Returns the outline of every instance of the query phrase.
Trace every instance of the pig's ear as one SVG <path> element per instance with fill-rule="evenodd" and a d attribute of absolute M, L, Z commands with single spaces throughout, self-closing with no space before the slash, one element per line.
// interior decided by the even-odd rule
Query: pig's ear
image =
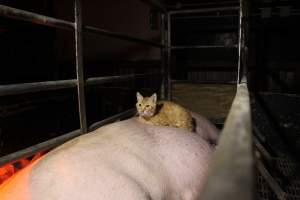
<path fill-rule="evenodd" d="M 150 98 L 152 99 L 153 103 L 156 103 L 157 101 L 157 94 L 155 92 Z"/>
<path fill-rule="evenodd" d="M 138 92 L 136 93 L 137 101 L 139 102 L 143 100 L 143 96 Z"/>

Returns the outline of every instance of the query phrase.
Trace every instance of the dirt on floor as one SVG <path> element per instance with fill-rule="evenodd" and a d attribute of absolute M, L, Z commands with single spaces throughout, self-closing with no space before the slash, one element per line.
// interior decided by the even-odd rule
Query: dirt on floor
<path fill-rule="evenodd" d="M 236 85 L 232 84 L 210 84 L 188 83 L 173 83 L 172 87 L 173 101 L 174 101 L 187 108 L 208 118 L 215 119 L 226 118 L 236 92 Z"/>

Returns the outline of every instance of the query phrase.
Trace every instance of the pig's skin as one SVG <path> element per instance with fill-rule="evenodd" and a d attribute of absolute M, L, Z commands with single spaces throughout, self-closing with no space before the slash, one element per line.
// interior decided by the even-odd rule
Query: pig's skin
<path fill-rule="evenodd" d="M 91 133 L 76 138 L 60 146 L 18 173 L 11 179 L 0 187 L 0 200 L 107 200 L 175 200 L 179 199 L 186 200 L 197 199 L 202 188 L 213 148 L 199 135 L 186 132 L 182 129 L 141 124 L 134 118 L 105 126 Z"/>

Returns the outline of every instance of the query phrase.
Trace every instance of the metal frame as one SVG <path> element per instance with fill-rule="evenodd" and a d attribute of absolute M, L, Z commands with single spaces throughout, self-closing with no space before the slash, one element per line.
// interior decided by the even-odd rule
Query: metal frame
<path fill-rule="evenodd" d="M 240 7 L 228 7 L 208 8 L 188 10 L 182 10 L 170 11 L 168 14 L 168 58 L 168 74 L 170 74 L 170 70 L 171 50 L 192 49 L 217 48 L 237 48 L 239 57 L 238 64 L 237 92 L 232 104 L 230 111 L 227 117 L 225 125 L 222 131 L 216 151 L 214 155 L 208 177 L 209 177 L 204 187 L 201 199 L 207 200 L 238 199 L 252 200 L 254 198 L 253 194 L 254 190 L 254 165 L 252 145 L 252 140 L 251 115 L 249 95 L 247 84 L 247 47 L 247 20 L 248 13 L 246 0 L 240 0 Z M 230 10 L 235 10 L 239 11 L 239 41 L 238 45 L 230 46 L 204 45 L 176 46 L 172 46 L 170 33 L 171 29 L 170 17 L 185 14 L 203 13 L 221 11 L 228 11 Z"/>
<path fill-rule="evenodd" d="M 247 58 L 247 7 L 246 0 L 240 0 L 239 47 L 238 49 L 239 55 L 238 79 L 237 92 L 225 124 L 217 149 L 213 158 L 208 180 L 204 187 L 201 199 L 207 200 L 224 199 L 243 199 L 248 200 L 253 199 L 253 179 L 254 175 L 253 170 L 254 165 L 252 151 L 251 121 L 249 95 L 246 76 Z M 75 0 L 76 10 L 75 23 L 48 17 L 0 5 L 0 16 L 3 16 L 58 28 L 71 29 L 75 31 L 76 41 L 76 55 L 77 79 L 57 81 L 0 86 L 0 95 L 7 95 L 24 93 L 24 91 L 29 92 L 67 88 L 78 86 L 78 97 L 81 108 L 80 114 L 81 120 L 81 130 L 77 130 L 17 152 L 0 158 L 0 166 L 8 162 L 12 162 L 22 157 L 31 155 L 42 150 L 48 150 L 81 134 L 87 130 L 85 119 L 84 97 L 84 90 L 85 86 L 98 84 L 111 81 L 117 81 L 134 78 L 140 75 L 132 75 L 105 77 L 96 77 L 85 80 L 83 76 L 81 30 L 119 39 L 130 41 L 161 48 L 162 52 L 162 69 L 164 80 L 163 86 L 167 99 L 171 99 L 171 15 L 178 14 L 189 14 L 203 12 L 207 12 L 235 10 L 239 7 L 212 8 L 192 10 L 174 11 L 163 13 L 161 33 L 162 39 L 162 44 L 155 45 L 151 42 L 109 31 L 87 26 L 82 27 L 81 23 L 80 6 L 80 0 Z M 121 118 L 130 116 L 135 112 L 132 109 L 96 123 L 90 126 L 89 130 L 93 130 L 98 127 Z M 165 12 L 165 8 L 156 0 L 141 0 Z"/>
<path fill-rule="evenodd" d="M 97 77 L 93 77 L 86 79 L 84 78 L 82 36 L 83 32 L 94 34 L 137 43 L 162 49 L 165 52 L 165 43 L 160 44 L 150 41 L 115 32 L 98 28 L 96 27 L 82 25 L 81 4 L 81 0 L 74 0 L 75 22 L 58 19 L 11 7 L 3 5 L 0 5 L 0 16 L 25 21 L 31 23 L 43 25 L 56 28 L 74 31 L 75 36 L 76 62 L 76 72 L 77 78 L 68 80 L 47 81 L 43 82 L 27 83 L 18 84 L 0 85 L 0 96 L 21 94 L 25 93 L 63 89 L 77 87 L 78 100 L 80 123 L 80 130 L 76 130 L 53 139 L 41 143 L 25 149 L 0 158 L 0 166 L 6 163 L 14 161 L 22 157 L 29 156 L 40 151 L 52 148 L 74 137 L 92 130 L 107 123 L 114 121 L 123 117 L 132 115 L 135 113 L 132 109 L 95 123 L 88 128 L 87 125 L 86 115 L 85 90 L 86 87 L 110 82 L 118 82 L 143 77 L 151 77 L 159 74 L 156 73 L 133 74 L 118 76 Z M 154 7 L 164 13 L 166 12 L 164 5 L 155 0 L 140 0 L 143 2 Z M 165 54 L 162 53 L 161 57 L 163 69 L 165 66 Z M 162 28 L 162 36 L 165 35 L 165 30 Z M 163 37 L 162 40 L 166 40 Z"/>

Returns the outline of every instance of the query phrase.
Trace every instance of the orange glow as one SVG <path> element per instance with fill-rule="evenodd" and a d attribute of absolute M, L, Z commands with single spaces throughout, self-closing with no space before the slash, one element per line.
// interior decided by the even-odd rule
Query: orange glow
<path fill-rule="evenodd" d="M 45 152 L 39 152 L 34 155 L 32 159 L 26 158 L 22 158 L 12 163 L 9 163 L 5 165 L 0 167 L 0 185 L 10 178 L 11 177 L 17 172 L 29 165 L 29 164 L 34 162 L 36 160 L 40 158 Z"/>

